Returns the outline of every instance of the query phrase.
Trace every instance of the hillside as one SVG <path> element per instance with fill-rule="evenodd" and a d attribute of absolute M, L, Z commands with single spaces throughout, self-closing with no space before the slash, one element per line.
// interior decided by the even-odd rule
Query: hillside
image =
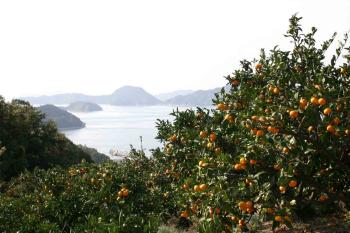
<path fill-rule="evenodd" d="M 53 105 L 44 105 L 37 108 L 41 111 L 41 112 L 45 114 L 44 122 L 52 121 L 55 122 L 55 123 L 59 129 L 74 129 L 81 128 L 85 127 L 85 123 L 82 122 L 79 118 L 72 114 L 60 108 Z"/>
<path fill-rule="evenodd" d="M 190 106 L 211 106 L 212 104 L 212 99 L 214 99 L 215 95 L 216 92 L 220 91 L 220 88 L 214 88 L 216 89 L 204 90 L 199 90 L 187 95 L 179 95 L 165 101 L 165 103 L 169 105 Z"/>
<path fill-rule="evenodd" d="M 19 98 L 28 101 L 32 104 L 40 104 L 38 105 L 47 104 L 56 104 L 54 105 L 63 104 L 69 104 L 75 102 L 88 102 L 98 104 L 106 104 L 126 106 L 151 105 L 157 105 L 163 103 L 140 87 L 127 86 L 123 86 L 115 91 L 109 95 L 102 95 L 98 96 L 86 95 L 77 93 L 65 94 L 61 94 L 49 96 L 29 97 L 22 97 Z"/>
<path fill-rule="evenodd" d="M 37 167 L 46 169 L 58 165 L 65 167 L 78 163 L 83 159 L 87 161 L 91 161 L 90 156 L 81 149 L 76 146 L 62 134 L 58 132 L 56 126 L 50 122 L 46 123 L 43 115 L 38 109 L 31 106 L 26 102 L 19 100 L 14 100 L 8 103 L 0 96 L 0 160 L 0 184 L 2 179 L 7 180 L 25 170 L 32 170 Z"/>
<path fill-rule="evenodd" d="M 88 102 L 78 101 L 80 102 L 74 102 L 70 104 L 65 109 L 72 112 L 88 112 L 101 111 L 103 110 L 102 107 L 97 104 Z"/>

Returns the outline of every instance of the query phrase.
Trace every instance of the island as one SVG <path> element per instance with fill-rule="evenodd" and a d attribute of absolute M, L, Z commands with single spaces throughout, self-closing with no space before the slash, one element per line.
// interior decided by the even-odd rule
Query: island
<path fill-rule="evenodd" d="M 102 107 L 95 103 L 81 101 L 77 101 L 70 104 L 65 109 L 72 112 L 88 112 L 101 111 L 103 110 Z"/>
<path fill-rule="evenodd" d="M 79 129 L 85 127 L 85 123 L 80 120 L 79 118 L 65 110 L 53 105 L 47 104 L 49 105 L 43 105 L 39 107 L 38 106 L 38 110 L 45 114 L 44 122 L 45 121 L 46 122 L 53 121 L 56 125 L 59 130 Z"/>

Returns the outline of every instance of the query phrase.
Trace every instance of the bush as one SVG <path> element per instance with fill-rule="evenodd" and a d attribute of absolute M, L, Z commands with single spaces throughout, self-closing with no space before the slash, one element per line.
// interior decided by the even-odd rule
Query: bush
<path fill-rule="evenodd" d="M 50 232 L 106 232 L 156 232 L 160 223 L 161 200 L 162 196 L 156 192 L 150 180 L 151 169 L 155 169 L 151 161 L 141 153 L 133 151 L 131 157 L 118 163 L 110 162 L 99 165 L 84 163 L 65 169 L 57 168 L 46 170 L 35 169 L 33 173 L 27 172 L 12 181 L 7 185 L 4 194 L 0 196 L 0 232 Z"/>
<path fill-rule="evenodd" d="M 203 226 L 209 225 L 210 232 L 230 231 L 236 229 L 249 230 L 251 217 L 258 218 L 262 221 L 271 220 L 274 228 L 283 224 L 290 227 L 295 219 L 335 212 L 341 210 L 340 206 L 350 204 L 350 99 L 350 48 L 345 48 L 347 36 L 337 49 L 330 62 L 326 63 L 324 55 L 336 36 L 317 47 L 314 37 L 317 29 L 313 28 L 310 33 L 305 34 L 299 25 L 300 17 L 292 16 L 286 37 L 291 39 L 293 47 L 290 51 L 283 51 L 276 46 L 268 55 L 263 49 L 258 60 L 241 62 L 241 68 L 226 77 L 230 89 L 227 93 L 223 88 L 214 101 L 216 109 L 202 109 L 172 112 L 175 117 L 173 124 L 167 121 L 158 121 L 158 138 L 164 142 L 164 151 L 158 155 L 159 165 L 169 180 L 169 195 L 173 197 L 174 209 L 178 209 L 177 215 L 183 219 L 202 222 Z M 338 59 L 344 51 L 346 63 L 338 64 Z"/>

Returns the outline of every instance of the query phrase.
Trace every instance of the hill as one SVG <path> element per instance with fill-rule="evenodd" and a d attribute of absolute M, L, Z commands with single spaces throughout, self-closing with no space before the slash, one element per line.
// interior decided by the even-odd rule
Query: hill
<path fill-rule="evenodd" d="M 45 114 L 45 118 L 43 120 L 46 122 L 51 121 L 55 122 L 55 123 L 59 129 L 74 129 L 81 128 L 85 127 L 85 123 L 82 122 L 79 118 L 72 114 L 68 112 L 67 111 L 53 105 L 44 105 L 39 107 L 38 106 L 38 110 Z"/>
<path fill-rule="evenodd" d="M 214 88 L 216 89 L 203 90 L 199 90 L 187 95 L 179 95 L 165 101 L 166 104 L 170 105 L 191 106 L 211 106 L 212 104 L 212 100 L 215 96 L 216 91 L 217 93 L 222 88 Z"/>
<path fill-rule="evenodd" d="M 65 94 L 61 94 L 49 96 L 29 97 L 22 97 L 19 98 L 28 101 L 32 104 L 40 104 L 38 105 L 47 104 L 67 104 L 75 102 L 88 102 L 98 104 L 106 104 L 126 106 L 149 105 L 157 105 L 163 103 L 140 87 L 124 86 L 111 93 L 113 94 L 107 95 L 93 96 L 76 93 Z"/>
<path fill-rule="evenodd" d="M 179 90 L 171 92 L 170 92 L 158 94 L 159 95 L 155 95 L 155 97 L 162 101 L 166 101 L 177 96 L 182 95 L 187 95 L 192 93 L 196 91 L 193 90 Z"/>
<path fill-rule="evenodd" d="M 97 104 L 88 102 L 78 101 L 80 102 L 74 102 L 70 104 L 69 105 L 69 106 L 65 108 L 67 110 L 73 112 L 86 112 L 101 111 L 103 110 L 102 107 Z"/>

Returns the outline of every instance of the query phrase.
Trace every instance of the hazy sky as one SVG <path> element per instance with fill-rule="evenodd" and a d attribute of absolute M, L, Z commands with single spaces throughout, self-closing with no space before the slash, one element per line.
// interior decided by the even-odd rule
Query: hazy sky
<path fill-rule="evenodd" d="M 80 92 L 88 94 L 107 94 L 124 85 L 140 86 L 154 94 L 180 89 L 208 89 L 223 85 L 227 82 L 222 76 L 230 74 L 243 58 L 251 59 L 257 56 L 261 47 L 269 49 L 278 44 L 288 44 L 283 35 L 287 31 L 289 17 L 297 12 L 304 17 L 302 24 L 308 29 L 315 25 L 319 30 L 319 38 L 325 40 L 335 31 L 343 34 L 350 29 L 350 0 L 206 0 L 130 0 L 118 1 L 64 0 L 54 1 L 48 0 L 36 1 L 2 0 L 0 4 L 0 94 L 8 98 L 17 96 L 51 94 L 70 92 Z"/>

